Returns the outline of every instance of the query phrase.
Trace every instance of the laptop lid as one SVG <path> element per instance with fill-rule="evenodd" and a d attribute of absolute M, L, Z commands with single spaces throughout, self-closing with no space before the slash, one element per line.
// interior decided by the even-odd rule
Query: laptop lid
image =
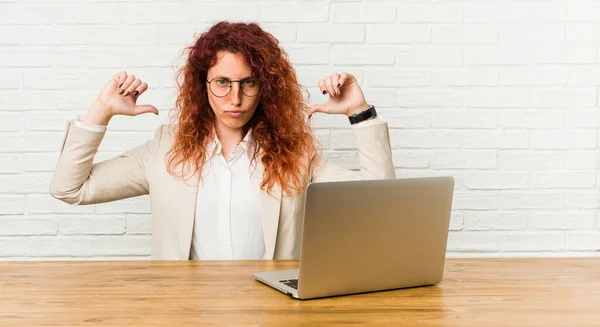
<path fill-rule="evenodd" d="M 442 280 L 454 186 L 454 179 L 450 177 L 413 178 L 312 183 L 307 188 L 299 274 L 298 298 L 312 298 L 436 284 Z"/>

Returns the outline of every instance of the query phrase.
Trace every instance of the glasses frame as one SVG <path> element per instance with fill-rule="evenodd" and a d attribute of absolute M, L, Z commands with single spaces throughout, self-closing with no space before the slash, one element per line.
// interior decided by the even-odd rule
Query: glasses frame
<path fill-rule="evenodd" d="M 253 97 L 257 96 L 260 92 L 260 83 L 259 86 L 259 92 L 258 92 L 254 95 L 249 95 L 244 92 L 244 88 L 242 86 L 241 82 L 250 79 L 255 79 L 251 77 L 250 77 L 239 80 L 230 80 L 226 78 L 222 77 L 216 77 L 210 80 L 207 80 L 208 86 L 209 91 L 216 97 L 221 98 L 227 97 L 231 92 L 232 87 L 232 83 L 237 82 L 239 83 L 241 92 L 246 96 L 249 97 Z M 217 95 L 212 91 L 211 86 L 210 87 L 212 81 L 216 79 L 223 79 L 229 81 L 229 90 L 225 95 L 221 96 Z"/>

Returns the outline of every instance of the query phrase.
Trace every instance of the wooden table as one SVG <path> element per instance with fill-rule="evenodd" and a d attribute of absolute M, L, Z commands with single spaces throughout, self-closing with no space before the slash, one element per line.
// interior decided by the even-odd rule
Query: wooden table
<path fill-rule="evenodd" d="M 600 326 L 600 258 L 578 258 L 574 259 L 447 259 L 444 281 L 434 286 L 303 301 L 293 299 L 252 279 L 253 272 L 297 268 L 297 261 L 247 261 L 199 262 L 149 261 L 5 262 L 0 264 L 0 326 L 107 326 L 158 326 L 240 325 L 251 326 L 311 326 L 363 324 L 405 326 Z"/>

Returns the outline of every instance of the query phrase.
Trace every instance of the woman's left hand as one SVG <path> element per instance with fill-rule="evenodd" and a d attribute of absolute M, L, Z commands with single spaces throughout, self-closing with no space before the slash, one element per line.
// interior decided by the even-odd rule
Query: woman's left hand
<path fill-rule="evenodd" d="M 315 104 L 309 107 L 308 112 L 309 118 L 316 112 L 320 112 L 330 114 L 344 114 L 350 116 L 363 111 L 369 108 L 367 104 L 363 93 L 356 79 L 352 74 L 346 73 L 340 74 L 336 73 L 326 77 L 318 82 L 318 86 L 323 94 L 329 94 L 329 99 L 326 103 L 320 104 Z"/>

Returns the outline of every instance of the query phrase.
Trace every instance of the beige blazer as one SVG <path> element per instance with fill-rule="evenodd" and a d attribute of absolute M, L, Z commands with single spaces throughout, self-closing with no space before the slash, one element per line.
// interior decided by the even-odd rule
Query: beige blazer
<path fill-rule="evenodd" d="M 167 173 L 165 155 L 174 142 L 174 129 L 172 125 L 163 125 L 158 128 L 153 139 L 138 147 L 109 160 L 92 163 L 105 133 L 90 131 L 78 127 L 68 121 L 59 159 L 50 186 L 50 195 L 72 205 L 83 205 L 101 203 L 149 194 L 152 217 L 152 247 L 151 254 L 153 259 L 189 260 L 194 224 L 198 174 L 186 182 Z M 299 259 L 305 196 L 304 192 L 284 197 L 277 186 L 270 195 L 263 191 L 260 196 L 263 234 L 265 239 L 266 259 Z M 361 178 L 368 179 L 395 178 L 387 124 L 381 123 L 355 129 L 355 139 L 359 154 Z M 331 163 L 322 156 L 316 156 L 310 163 L 308 182 L 356 179 L 356 173 Z M 259 164 L 259 169 L 265 169 Z"/>

